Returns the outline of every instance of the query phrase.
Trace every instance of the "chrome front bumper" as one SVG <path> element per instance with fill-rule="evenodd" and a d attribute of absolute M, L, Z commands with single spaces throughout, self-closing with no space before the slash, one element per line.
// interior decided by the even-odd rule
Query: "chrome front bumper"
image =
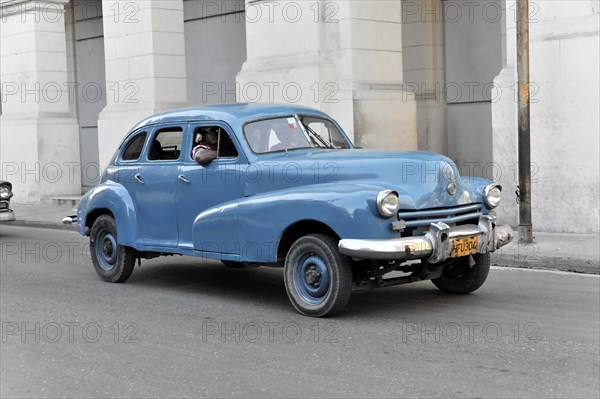
<path fill-rule="evenodd" d="M 12 210 L 8 210 L 0 212 L 0 222 L 11 222 L 16 220 L 14 213 Z"/>
<path fill-rule="evenodd" d="M 443 222 L 432 223 L 427 233 L 423 236 L 386 239 L 342 239 L 339 243 L 339 251 L 346 255 L 365 259 L 388 260 L 406 260 L 423 259 L 432 264 L 438 263 L 450 258 L 453 248 L 453 244 L 456 239 L 472 236 L 478 236 L 477 253 L 489 253 L 509 243 L 515 234 L 509 225 L 495 226 L 495 216 L 487 215 L 482 215 L 479 219 L 478 225 L 462 225 L 451 228 Z"/>

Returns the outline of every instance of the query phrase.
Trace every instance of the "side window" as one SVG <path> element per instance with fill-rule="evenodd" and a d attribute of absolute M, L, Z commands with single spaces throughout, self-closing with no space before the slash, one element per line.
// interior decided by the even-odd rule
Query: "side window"
<path fill-rule="evenodd" d="M 127 161 L 134 161 L 139 159 L 141 153 L 146 139 L 147 133 L 145 132 L 138 135 L 134 138 L 127 144 L 125 149 L 122 154 L 122 160 Z"/>
<path fill-rule="evenodd" d="M 194 143 L 193 144 L 193 149 L 200 146 L 203 148 L 209 147 L 218 151 L 217 156 L 219 158 L 234 158 L 238 156 L 238 152 L 232 140 L 227 132 L 222 128 L 218 126 L 203 126 L 195 129 L 193 136 Z M 194 152 L 192 150 L 192 158 Z"/>
<path fill-rule="evenodd" d="M 159 130 L 151 144 L 148 155 L 148 159 L 152 161 L 161 160 L 177 160 L 180 158 L 182 142 L 183 130 L 181 127 L 175 127 L 173 128 L 168 128 Z"/>

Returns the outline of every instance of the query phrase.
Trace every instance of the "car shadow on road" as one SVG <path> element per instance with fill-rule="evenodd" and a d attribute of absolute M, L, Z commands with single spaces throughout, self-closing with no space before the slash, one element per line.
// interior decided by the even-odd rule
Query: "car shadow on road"
<path fill-rule="evenodd" d="M 229 268 L 216 261 L 204 262 L 191 259 L 180 258 L 167 260 L 161 259 L 142 261 L 142 267 L 136 267 L 128 284 L 155 289 L 164 289 L 179 292 L 194 293 L 247 303 L 252 302 L 260 302 L 285 309 L 293 309 L 289 303 L 284 285 L 282 270 L 264 267 L 260 268 L 247 267 L 243 268 Z"/>
<path fill-rule="evenodd" d="M 224 266 L 219 262 L 212 261 L 204 262 L 189 258 L 160 259 L 141 262 L 143 267 L 137 267 L 128 283 L 140 287 L 206 295 L 219 299 L 243 303 L 264 303 L 290 313 L 294 312 L 285 290 L 282 269 L 263 267 L 229 268 Z M 455 309 L 478 302 L 485 298 L 485 294 L 455 295 L 441 292 L 428 281 L 405 285 L 367 290 L 354 291 L 347 306 L 335 319 L 353 318 L 366 316 L 393 317 L 407 317 L 421 315 L 425 312 L 442 308 Z"/>
<path fill-rule="evenodd" d="M 344 314 L 377 316 L 381 317 L 420 318 L 429 313 L 439 314 L 439 310 L 459 311 L 464 307 L 471 307 L 473 303 L 480 303 L 487 299 L 485 293 L 475 293 L 468 295 L 458 295 L 446 293 L 439 290 L 429 281 L 423 281 L 409 284 L 377 289 L 354 291 L 349 303 L 345 309 Z"/>

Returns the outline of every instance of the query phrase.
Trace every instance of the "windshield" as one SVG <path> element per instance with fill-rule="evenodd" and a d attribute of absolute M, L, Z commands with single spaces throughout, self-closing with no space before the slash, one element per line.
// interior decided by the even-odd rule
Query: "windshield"
<path fill-rule="evenodd" d="M 257 121 L 246 124 L 244 128 L 244 134 L 249 145 L 253 152 L 261 154 L 273 152 L 295 150 L 305 148 L 334 148 L 339 149 L 351 147 L 342 134 L 330 120 L 316 117 L 305 117 L 289 116 Z"/>

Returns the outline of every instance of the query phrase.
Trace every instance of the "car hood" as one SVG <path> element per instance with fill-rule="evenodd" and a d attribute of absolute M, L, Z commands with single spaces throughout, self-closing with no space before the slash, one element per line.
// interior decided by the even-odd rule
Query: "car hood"
<path fill-rule="evenodd" d="M 399 195 L 402 209 L 424 209 L 462 205 L 481 201 L 481 194 L 485 180 L 473 178 L 461 178 L 458 168 L 451 159 L 436 153 L 416 151 L 385 151 L 349 149 L 351 150 L 299 150 L 273 154 L 257 163 L 261 170 L 271 172 L 272 183 L 294 186 L 313 184 L 330 184 L 337 185 L 360 184 L 396 191 Z"/>

